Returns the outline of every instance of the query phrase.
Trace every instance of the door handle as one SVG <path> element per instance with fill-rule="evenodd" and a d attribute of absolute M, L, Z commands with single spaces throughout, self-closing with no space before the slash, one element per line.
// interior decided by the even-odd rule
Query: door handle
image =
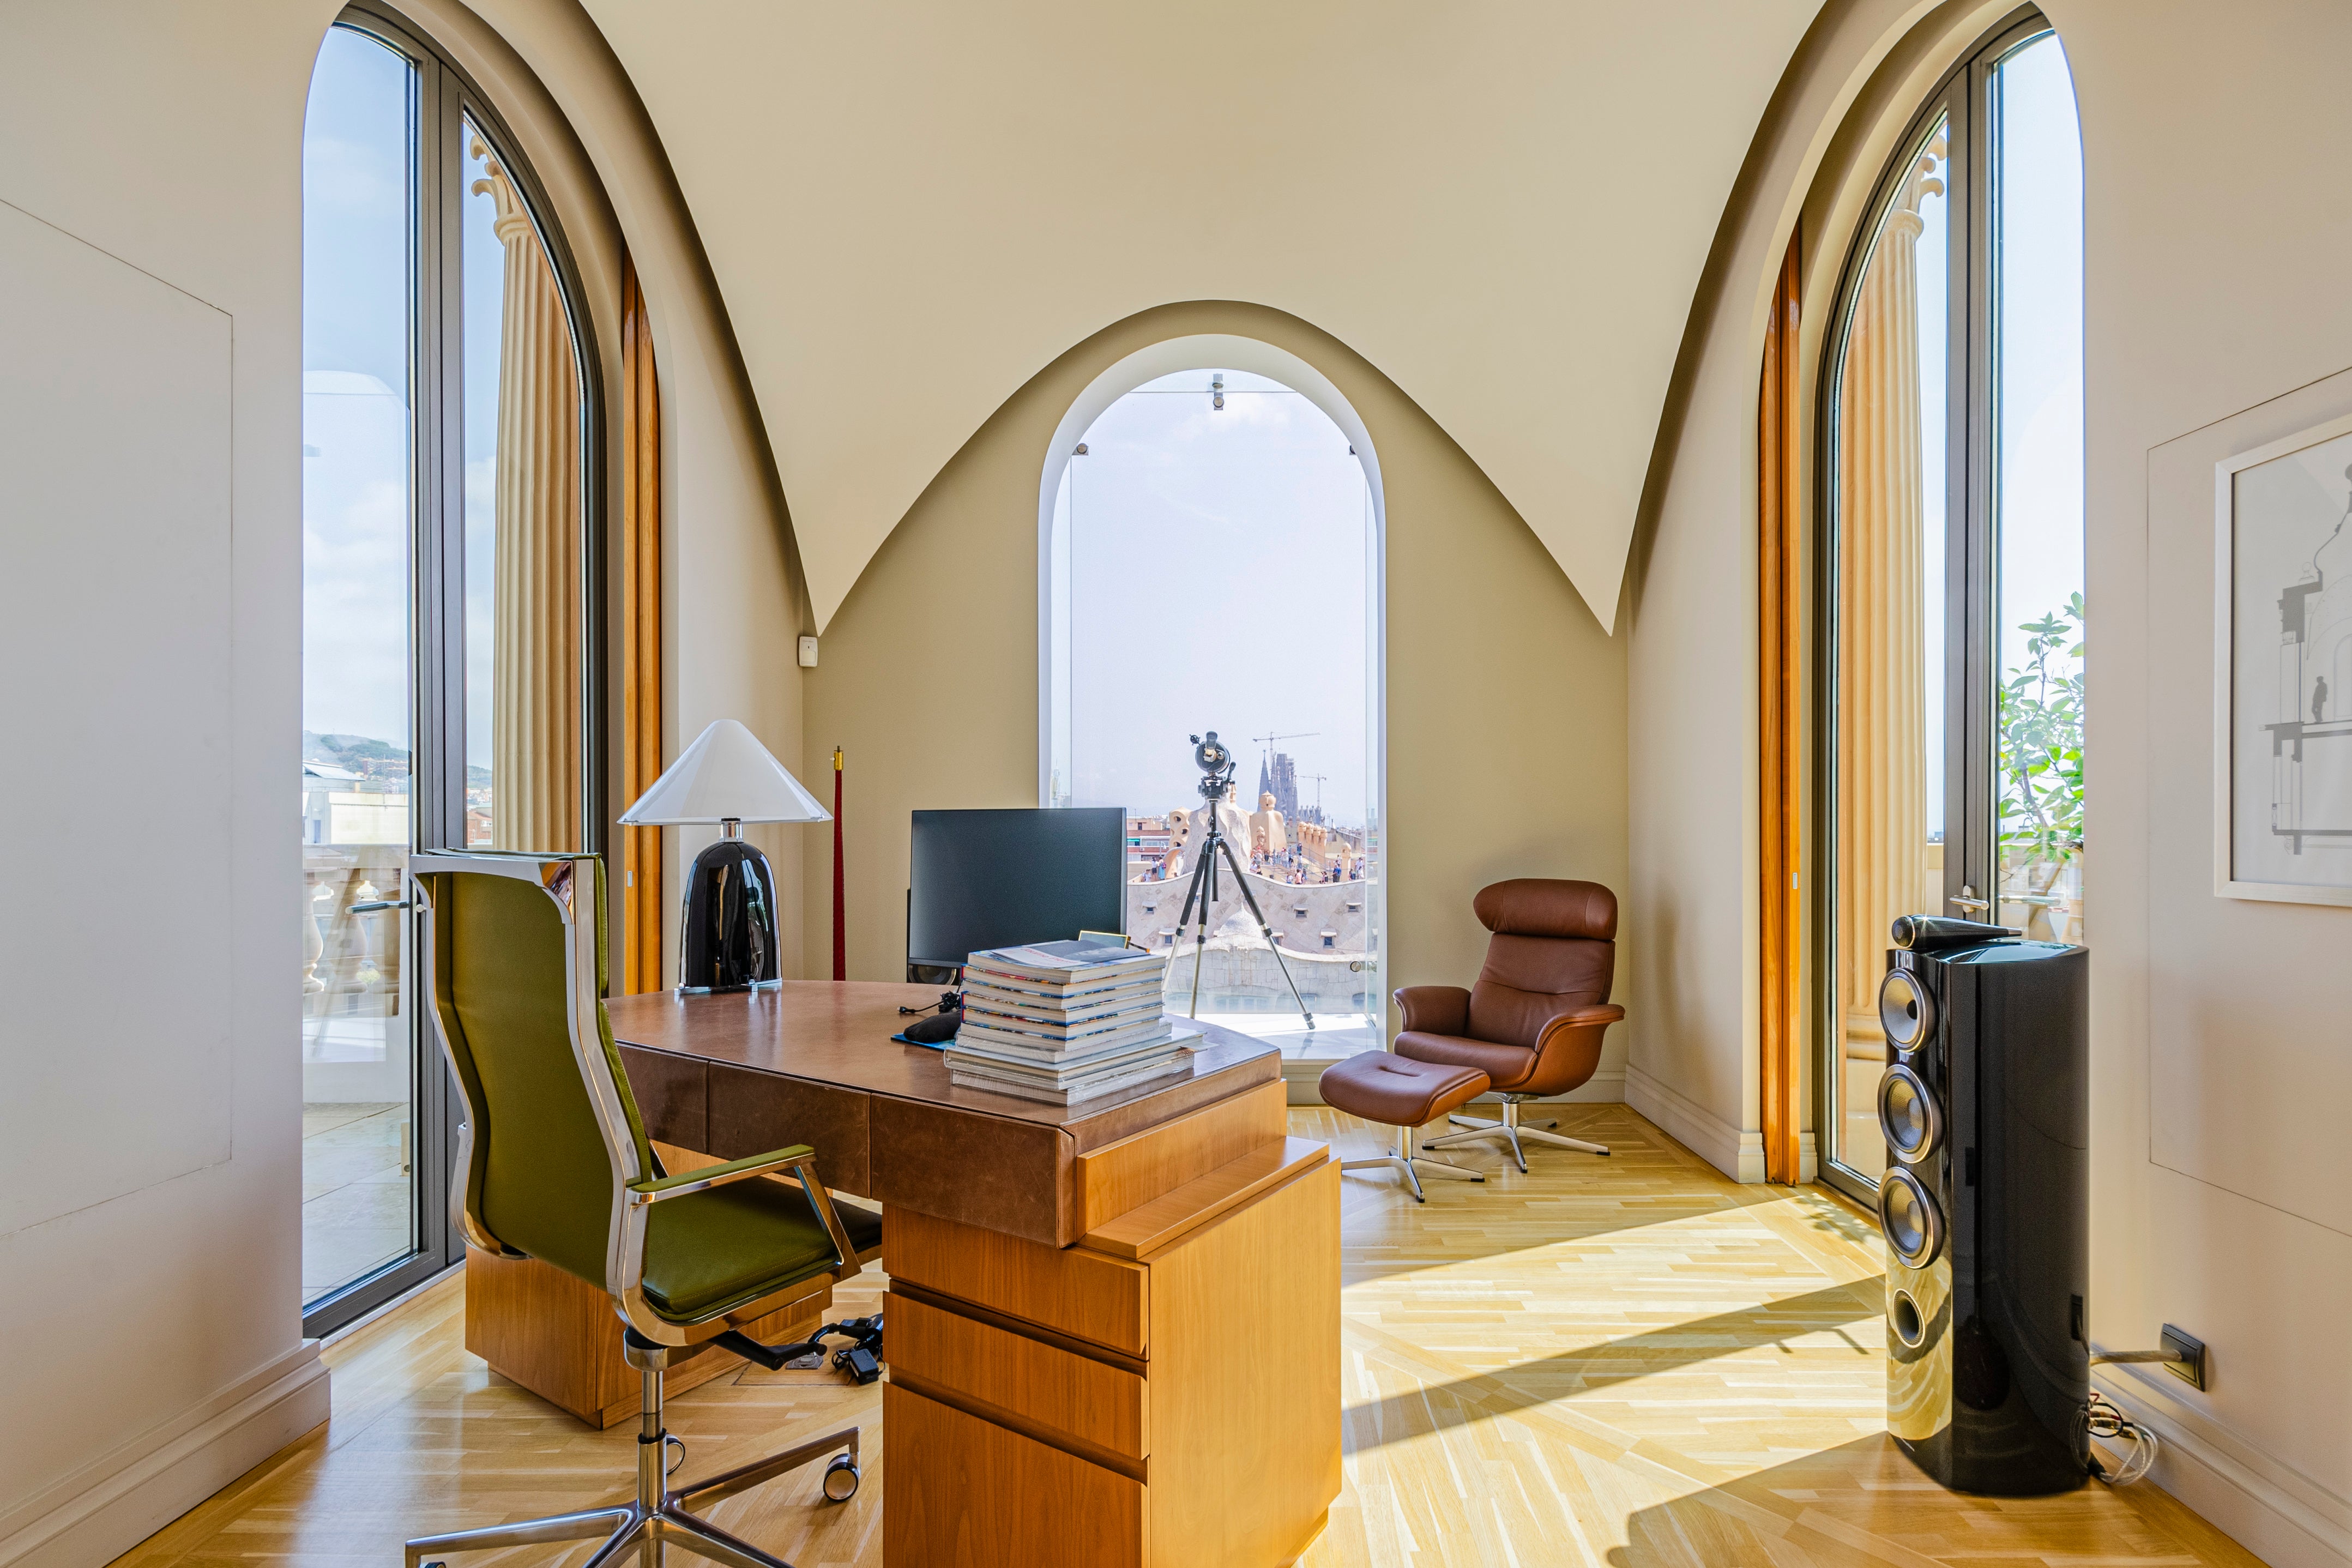
<path fill-rule="evenodd" d="M 1980 914 L 1990 911 L 1991 905 L 1989 900 L 1970 896 L 1972 889 L 1963 888 L 1963 895 L 1948 897 L 1948 904 L 1966 911 L 1971 911 Z"/>
<path fill-rule="evenodd" d="M 373 900 L 356 903 L 346 907 L 345 913 L 372 912 L 394 909 L 405 909 L 410 907 L 409 900 L 403 899 L 394 900 Z"/>

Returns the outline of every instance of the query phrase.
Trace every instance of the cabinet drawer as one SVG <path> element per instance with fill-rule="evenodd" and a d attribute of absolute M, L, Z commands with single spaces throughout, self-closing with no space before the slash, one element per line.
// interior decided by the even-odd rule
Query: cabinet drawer
<path fill-rule="evenodd" d="M 1083 1248 L 1061 1248 L 885 1204 L 884 1267 L 892 1277 L 1135 1357 L 1148 1354 L 1149 1269 L 1140 1264 Z"/>
<path fill-rule="evenodd" d="M 1149 1560 L 1150 1490 L 1145 1484 L 892 1384 L 884 1385 L 883 1425 L 887 1500 L 883 1513 L 886 1563 L 936 1568 L 1139 1568 Z"/>
<path fill-rule="evenodd" d="M 1145 1378 L 1127 1370 L 891 1291 L 886 1299 L 889 1359 L 894 1371 L 964 1394 L 1087 1445 L 1135 1461 L 1149 1455 L 1149 1387 Z"/>

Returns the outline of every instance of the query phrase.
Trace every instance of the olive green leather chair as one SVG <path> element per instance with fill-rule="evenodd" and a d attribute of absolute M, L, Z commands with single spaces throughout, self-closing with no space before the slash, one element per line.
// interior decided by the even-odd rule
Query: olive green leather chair
<path fill-rule="evenodd" d="M 747 1340 L 740 1328 L 856 1274 L 859 1250 L 817 1174 L 813 1151 L 803 1144 L 672 1176 L 660 1173 L 622 1067 L 604 1006 L 605 892 L 602 860 L 593 855 L 425 853 L 411 858 L 413 893 L 420 911 L 421 981 L 439 1037 L 466 1103 L 452 1181 L 452 1218 L 472 1246 L 508 1257 L 532 1257 L 607 1290 L 624 1324 L 625 1356 L 642 1372 L 644 1405 L 635 1499 L 606 1508 L 408 1541 L 407 1568 L 437 1554 L 606 1537 L 583 1568 L 603 1568 L 635 1548 L 644 1568 L 659 1568 L 665 1542 L 733 1568 L 790 1568 L 686 1510 L 689 1500 L 716 1500 L 829 1454 L 824 1496 L 844 1501 L 857 1489 L 858 1429 L 839 1431 L 673 1493 L 667 1485 L 662 1373 L 667 1366 L 722 1347 L 768 1362 L 814 1346 L 764 1347 Z M 754 1179 L 789 1172 L 800 1185 Z"/>

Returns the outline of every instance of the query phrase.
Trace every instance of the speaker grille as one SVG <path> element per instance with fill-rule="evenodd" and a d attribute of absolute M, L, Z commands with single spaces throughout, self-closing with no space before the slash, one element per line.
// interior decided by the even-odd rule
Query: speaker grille
<path fill-rule="evenodd" d="M 1900 1051 L 1916 1049 L 1932 1035 L 1935 1027 L 1934 999 L 1909 970 L 1889 968 L 1882 982 L 1879 1002 L 1882 1025 L 1888 1038 Z"/>
<path fill-rule="evenodd" d="M 1940 1254 L 1944 1238 L 1944 1219 L 1924 1184 L 1911 1171 L 1899 1167 L 1889 1169 L 1881 1184 L 1879 1211 L 1882 1231 L 1889 1246 L 1905 1265 L 1914 1268 L 1924 1268 Z"/>

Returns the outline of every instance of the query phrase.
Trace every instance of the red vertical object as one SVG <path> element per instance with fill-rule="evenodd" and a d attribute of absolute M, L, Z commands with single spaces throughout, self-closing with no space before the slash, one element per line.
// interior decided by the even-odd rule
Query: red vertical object
<path fill-rule="evenodd" d="M 832 910 L 833 931 L 832 979 L 836 982 L 845 981 L 846 975 L 845 908 L 842 816 L 844 756 L 838 746 L 834 752 L 835 782 L 833 810 L 833 848 Z"/>

